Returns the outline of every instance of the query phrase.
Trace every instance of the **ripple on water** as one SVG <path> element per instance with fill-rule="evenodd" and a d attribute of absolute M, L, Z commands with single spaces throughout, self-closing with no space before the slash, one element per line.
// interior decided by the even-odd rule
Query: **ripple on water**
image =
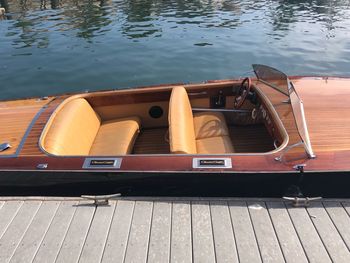
<path fill-rule="evenodd" d="M 6 0 L 8 15 L 0 21 L 0 58 L 2 65 L 6 65 L 6 74 L 0 74 L 0 82 L 2 86 L 1 99 L 10 97 L 43 95 L 54 93 L 110 88 L 171 82 L 201 81 L 206 79 L 229 78 L 240 75 L 247 70 L 250 63 L 264 63 L 284 70 L 288 73 L 295 75 L 325 74 L 350 75 L 350 46 L 349 42 L 350 8 L 348 1 L 300 0 L 269 1 L 265 0 L 181 1 L 173 0 L 133 1 L 101 0 L 81 1 L 65 0 L 35 1 Z"/>

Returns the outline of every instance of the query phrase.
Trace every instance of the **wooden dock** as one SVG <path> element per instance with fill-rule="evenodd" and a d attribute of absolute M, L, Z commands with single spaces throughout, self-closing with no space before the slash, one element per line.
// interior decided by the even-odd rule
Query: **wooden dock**
<path fill-rule="evenodd" d="M 252 262 L 350 262 L 350 200 L 325 200 L 312 203 L 308 208 L 294 208 L 287 202 L 277 199 L 246 199 L 150 198 L 121 198 L 110 202 L 109 206 L 95 206 L 91 202 L 76 198 L 0 198 L 0 262 L 121 262 Z"/>

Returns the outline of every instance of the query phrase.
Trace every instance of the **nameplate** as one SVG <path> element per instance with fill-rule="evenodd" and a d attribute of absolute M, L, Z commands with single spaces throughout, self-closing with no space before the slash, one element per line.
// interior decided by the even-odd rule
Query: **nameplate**
<path fill-rule="evenodd" d="M 101 169 L 105 168 L 114 169 L 119 169 L 121 165 L 122 158 L 86 158 L 84 162 L 83 167 L 85 169 Z"/>
<path fill-rule="evenodd" d="M 232 162 L 230 158 L 193 158 L 193 168 L 232 168 Z"/>

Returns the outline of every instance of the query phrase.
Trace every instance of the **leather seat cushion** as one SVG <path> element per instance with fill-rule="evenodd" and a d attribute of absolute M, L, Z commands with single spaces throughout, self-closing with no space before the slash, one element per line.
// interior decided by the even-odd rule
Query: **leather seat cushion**
<path fill-rule="evenodd" d="M 234 152 L 234 150 L 231 142 L 230 137 L 225 135 L 226 136 L 221 136 L 206 138 L 201 139 L 197 140 L 196 141 L 197 150 L 198 154 L 217 154 L 230 153 Z"/>
<path fill-rule="evenodd" d="M 51 124 L 43 142 L 44 149 L 48 152 L 55 155 L 88 155 L 91 146 L 100 127 L 100 117 L 95 112 L 87 101 L 81 97 L 70 101 L 59 111 L 55 113 L 54 120 Z"/>
<path fill-rule="evenodd" d="M 141 120 L 137 117 L 129 117 L 127 118 L 118 119 L 107 121 L 102 123 L 95 139 L 90 150 L 90 155 L 101 156 L 107 156 L 129 154 L 132 152 L 133 146 L 139 132 Z"/>
<path fill-rule="evenodd" d="M 196 113 L 195 112 L 193 122 L 194 120 L 195 135 L 196 139 L 200 139 L 221 136 L 228 136 L 229 134 L 228 130 L 224 116 L 221 112 L 199 112 L 201 113 Z"/>
<path fill-rule="evenodd" d="M 195 139 L 194 127 L 192 110 L 191 106 L 186 90 L 183 86 L 176 86 L 178 87 L 173 87 L 170 100 L 169 107 L 168 122 L 169 120 L 169 133 L 170 149 L 172 153 L 181 154 L 197 154 Z"/>

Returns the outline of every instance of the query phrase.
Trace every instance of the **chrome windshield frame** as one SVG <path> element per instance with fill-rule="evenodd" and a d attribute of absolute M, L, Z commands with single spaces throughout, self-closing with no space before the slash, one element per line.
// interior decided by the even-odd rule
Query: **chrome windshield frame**
<path fill-rule="evenodd" d="M 309 158 L 315 158 L 316 156 L 313 150 L 308 130 L 305 114 L 304 105 L 302 100 L 296 90 L 293 84 L 290 80 L 286 74 L 274 68 L 265 65 L 253 64 L 253 69 L 256 76 L 259 81 L 263 83 L 277 91 L 287 96 L 288 98 L 288 102 L 291 106 L 294 119 L 300 139 Z M 280 88 L 273 83 L 271 83 L 259 77 L 259 73 L 257 72 L 258 67 L 264 67 L 265 73 L 269 70 L 279 73 L 283 78 L 286 82 L 288 93 L 284 92 L 282 88 Z M 297 117 L 296 110 L 298 110 L 299 114 Z M 294 93 L 297 100 L 297 102 L 294 98 Z M 299 107 L 298 109 L 294 107 Z"/>

